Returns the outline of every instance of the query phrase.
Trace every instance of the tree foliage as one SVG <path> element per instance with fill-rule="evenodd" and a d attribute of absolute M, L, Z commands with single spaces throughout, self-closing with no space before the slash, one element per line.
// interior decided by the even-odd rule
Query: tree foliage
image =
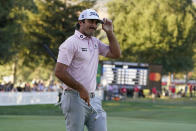
<path fill-rule="evenodd" d="M 9 48 L 11 48 L 12 39 L 9 38 L 13 36 L 11 32 L 12 30 L 12 26 L 11 26 L 13 22 L 14 21 L 10 18 L 9 13 L 10 13 L 13 6 L 13 4 L 12 0 L 4 0 L 0 1 L 0 48 L 1 46 L 0 51 L 0 64 L 1 64 L 7 60 L 11 54 L 11 52 L 9 52 Z"/>
<path fill-rule="evenodd" d="M 54 66 L 54 62 L 44 47 L 45 44 L 57 55 L 59 45 L 69 36 L 74 33 L 75 25 L 77 21 L 80 10 L 81 11 L 85 8 L 89 8 L 94 5 L 95 1 L 89 0 L 82 0 L 84 1 L 77 0 L 73 0 L 75 3 L 65 0 L 27 0 L 1 0 L 0 3 L 0 63 L 3 65 L 16 63 L 15 64 L 16 67 L 18 64 L 18 70 L 16 74 L 18 78 L 27 79 L 30 77 L 32 78 L 34 76 L 27 74 L 36 74 L 35 72 L 38 68 L 38 72 L 43 69 L 48 70 L 48 69 L 53 70 Z M 49 74 L 45 73 L 44 77 L 45 78 Z M 19 76 L 20 75 L 24 75 L 23 77 Z M 44 74 L 43 73 L 38 75 Z"/>
<path fill-rule="evenodd" d="M 44 0 L 46 1 L 35 0 L 38 9 L 36 13 L 29 12 L 28 17 L 29 15 L 29 23 L 25 25 L 25 27 L 28 33 L 28 39 L 27 52 L 23 52 L 23 56 L 27 56 L 29 57 L 25 57 L 25 64 L 29 66 L 29 61 L 36 63 L 43 63 L 47 66 L 54 66 L 54 62 L 48 53 L 44 46 L 45 45 L 46 45 L 51 49 L 53 53 L 57 56 L 58 48 L 61 43 L 71 35 L 74 33 L 75 27 L 78 17 L 80 11 L 86 8 L 88 8 L 94 4 L 94 2 L 89 2 L 85 1 L 78 3 L 75 5 L 61 2 L 63 1 L 57 0 Z"/>
<path fill-rule="evenodd" d="M 25 36 L 25 32 L 23 27 L 23 23 L 25 23 L 28 19 L 28 17 L 26 13 L 28 11 L 33 11 L 35 7 L 34 3 L 33 5 L 33 0 L 29 0 L 27 3 L 25 0 L 2 0 L 0 3 L 0 28 L 0 45 L 1 43 L 0 52 L 0 63 L 3 64 L 12 61 L 17 57 L 15 56 L 20 56 L 21 52 L 23 51 L 23 47 L 25 46 L 24 40 Z"/>
<path fill-rule="evenodd" d="M 108 4 L 108 10 L 112 20 L 114 24 L 114 29 L 121 46 L 123 55 L 122 59 L 128 61 L 143 62 L 151 64 L 159 64 L 163 65 L 164 72 L 177 72 L 188 71 L 193 68 L 193 62 L 192 58 L 193 54 L 193 46 L 196 41 L 196 27 L 195 14 L 196 12 L 191 0 L 128 0 L 114 0 Z"/>

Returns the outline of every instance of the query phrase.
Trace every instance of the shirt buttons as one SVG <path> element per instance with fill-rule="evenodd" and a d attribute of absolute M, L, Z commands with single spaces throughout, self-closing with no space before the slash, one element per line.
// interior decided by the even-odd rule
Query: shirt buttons
<path fill-rule="evenodd" d="M 80 35 L 80 38 L 83 38 L 83 35 Z"/>

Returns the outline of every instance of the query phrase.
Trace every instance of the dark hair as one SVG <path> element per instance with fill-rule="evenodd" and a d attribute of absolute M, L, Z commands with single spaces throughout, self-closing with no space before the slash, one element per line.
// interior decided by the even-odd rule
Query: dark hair
<path fill-rule="evenodd" d="M 75 28 L 77 30 L 81 29 L 80 28 L 80 24 L 78 23 L 76 23 Z"/>
<path fill-rule="evenodd" d="M 80 25 L 78 21 L 75 26 L 75 29 L 78 30 L 80 29 Z M 84 23 L 85 23 L 85 20 L 80 20 Z"/>

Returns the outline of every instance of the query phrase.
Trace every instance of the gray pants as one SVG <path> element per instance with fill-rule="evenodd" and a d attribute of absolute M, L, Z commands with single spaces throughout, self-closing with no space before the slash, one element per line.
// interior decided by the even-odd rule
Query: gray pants
<path fill-rule="evenodd" d="M 84 126 L 86 125 L 88 129 L 88 131 L 107 131 L 106 120 L 106 113 L 102 108 L 101 99 L 97 98 L 98 97 L 90 98 L 90 104 L 91 104 L 90 108 L 84 100 L 80 98 L 79 93 L 76 91 L 65 91 L 62 96 L 61 104 L 61 108 L 65 116 L 66 124 L 67 131 L 84 131 Z"/>

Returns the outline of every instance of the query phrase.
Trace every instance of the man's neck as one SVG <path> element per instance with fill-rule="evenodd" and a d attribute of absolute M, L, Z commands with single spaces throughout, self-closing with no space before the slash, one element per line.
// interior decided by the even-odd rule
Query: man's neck
<path fill-rule="evenodd" d="M 91 38 L 92 35 L 89 35 L 82 31 L 78 30 L 79 32 L 89 38 Z"/>

